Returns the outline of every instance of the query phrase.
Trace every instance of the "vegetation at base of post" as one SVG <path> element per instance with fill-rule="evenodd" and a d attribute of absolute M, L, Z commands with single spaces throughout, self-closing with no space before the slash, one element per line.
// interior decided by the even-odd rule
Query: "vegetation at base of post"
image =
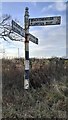
<path fill-rule="evenodd" d="M 40 59 L 34 59 L 36 58 L 30 59 L 30 86 L 29 90 L 25 90 L 23 89 L 24 71 L 24 59 L 20 58 L 21 59 L 14 59 L 10 60 L 4 59 L 2 61 L 2 91 L 3 99 L 2 97 L 3 102 L 2 107 L 3 118 L 53 118 L 61 118 L 65 119 L 66 117 L 66 110 L 68 94 L 68 60 L 61 58 Z"/>

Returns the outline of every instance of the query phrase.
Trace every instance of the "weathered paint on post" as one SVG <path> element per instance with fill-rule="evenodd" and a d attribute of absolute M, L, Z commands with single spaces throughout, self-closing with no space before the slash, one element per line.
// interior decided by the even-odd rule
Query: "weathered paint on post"
<path fill-rule="evenodd" d="M 24 62 L 25 64 L 25 68 L 24 81 L 24 89 L 28 89 L 29 87 L 29 14 L 27 6 L 25 9 L 24 23 L 26 24 L 24 24 L 25 30 L 25 58 Z"/>
<path fill-rule="evenodd" d="M 24 29 L 14 21 L 12 19 L 12 30 L 17 33 L 23 37 L 25 37 L 25 58 L 24 63 L 25 67 L 24 78 L 24 89 L 28 89 L 29 87 L 29 40 L 36 44 L 38 44 L 38 38 L 37 38 L 31 34 L 29 32 L 29 26 L 42 26 L 47 25 L 45 26 L 50 25 L 59 25 L 61 22 L 61 16 L 50 17 L 38 18 L 29 18 L 29 14 L 28 7 L 25 8 L 24 23 Z"/>

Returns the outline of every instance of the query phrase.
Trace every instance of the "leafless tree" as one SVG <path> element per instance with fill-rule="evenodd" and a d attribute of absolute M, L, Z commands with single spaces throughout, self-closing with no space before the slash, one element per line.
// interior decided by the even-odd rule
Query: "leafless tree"
<path fill-rule="evenodd" d="M 17 41 L 22 41 L 22 37 L 15 33 L 12 29 L 12 25 L 11 20 L 12 22 L 11 17 L 11 16 L 6 14 L 4 15 L 2 15 L 0 19 L 0 38 L 3 38 L 6 42 L 7 40 L 8 42 L 7 37 L 11 40 L 14 41 L 12 40 Z"/>

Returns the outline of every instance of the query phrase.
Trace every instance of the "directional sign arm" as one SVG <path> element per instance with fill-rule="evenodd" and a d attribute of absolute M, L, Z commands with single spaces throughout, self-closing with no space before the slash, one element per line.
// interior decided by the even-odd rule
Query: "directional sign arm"
<path fill-rule="evenodd" d="M 34 42 L 32 43 L 38 44 L 38 38 L 37 38 L 31 34 L 29 34 L 29 41 Z"/>
<path fill-rule="evenodd" d="M 12 30 L 23 37 L 25 37 L 25 33 L 24 29 L 13 20 L 12 21 Z"/>
<path fill-rule="evenodd" d="M 52 25 L 59 25 L 61 22 L 61 16 L 56 16 L 54 17 L 50 17 L 38 18 L 30 18 L 29 21 L 29 26 L 39 26 Z"/>

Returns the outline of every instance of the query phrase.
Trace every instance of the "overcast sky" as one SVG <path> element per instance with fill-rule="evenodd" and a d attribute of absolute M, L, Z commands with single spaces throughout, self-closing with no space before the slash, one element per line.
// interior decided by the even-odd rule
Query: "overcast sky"
<path fill-rule="evenodd" d="M 39 39 L 39 41 L 38 45 L 35 44 L 31 42 L 29 44 L 29 52 L 30 58 L 32 57 L 36 57 L 40 58 L 45 57 L 45 58 L 47 57 L 51 57 L 55 56 L 59 57 L 66 56 L 66 4 L 63 0 L 62 2 L 3 2 L 2 5 L 2 14 L 9 14 L 11 15 L 13 20 L 15 20 L 19 21 L 19 23 L 23 28 L 24 26 L 24 13 L 25 7 L 28 7 L 29 9 L 29 13 L 30 17 L 35 17 L 39 18 L 37 17 L 57 16 L 61 16 L 61 23 L 60 25 L 46 26 L 39 26 L 35 27 L 37 26 L 30 27 L 30 28 L 29 32 Z M 1 40 L 1 43 L 3 43 L 3 47 L 1 48 L 5 48 L 5 53 L 8 57 L 8 55 L 13 56 L 18 56 L 18 49 L 19 51 L 19 56 L 23 56 L 24 58 L 24 42 L 13 42 L 9 40 L 10 42 L 11 43 L 3 42 L 3 40 Z"/>

